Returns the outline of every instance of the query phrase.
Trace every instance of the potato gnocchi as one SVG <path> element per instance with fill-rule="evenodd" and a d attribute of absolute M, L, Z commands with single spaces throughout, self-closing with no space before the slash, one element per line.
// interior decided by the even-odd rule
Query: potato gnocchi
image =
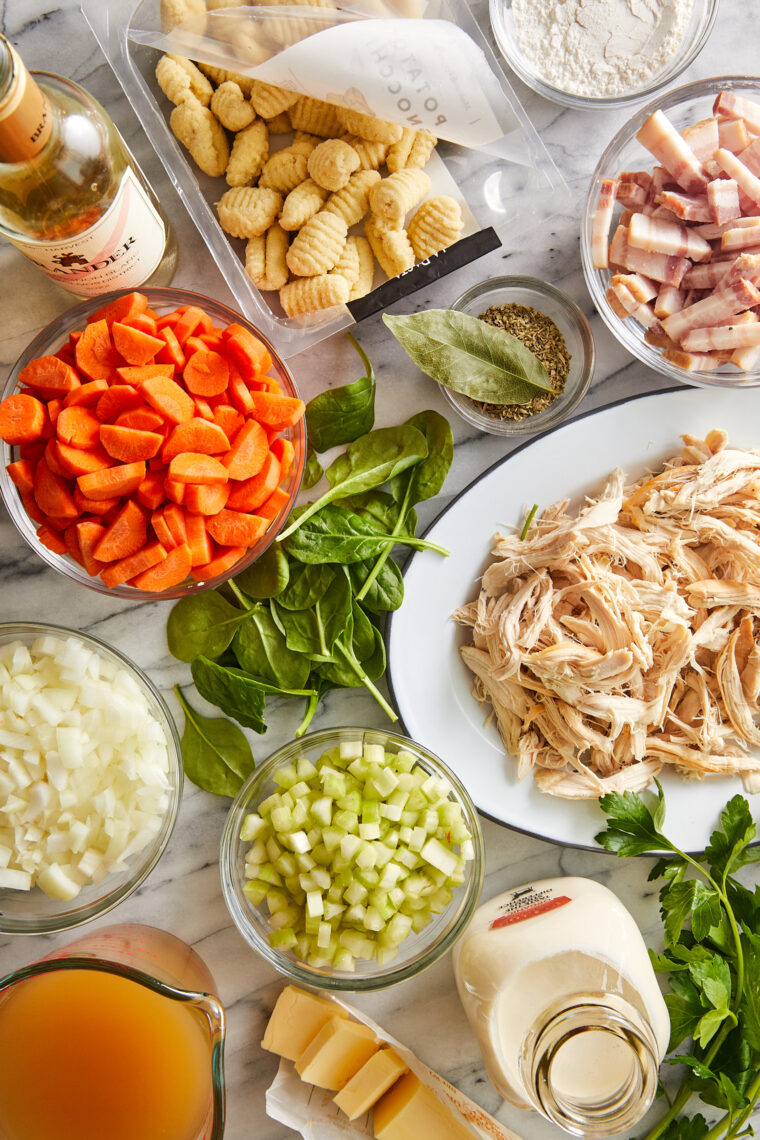
<path fill-rule="evenodd" d="M 163 55 L 155 68 L 157 83 L 168 100 L 175 104 L 169 120 L 172 131 L 204 173 L 226 179 L 228 188 L 216 204 L 221 227 L 232 237 L 245 240 L 245 271 L 260 291 L 277 293 L 286 316 L 297 317 L 363 297 L 372 290 L 376 262 L 388 277 L 396 276 L 457 240 L 463 227 L 460 204 L 445 195 L 427 198 L 432 184 L 424 169 L 436 146 L 435 136 L 286 90 L 230 70 L 192 62 L 179 56 Z M 162 17 L 165 25 L 201 19 L 198 0 L 162 0 Z M 294 132 L 288 145 L 270 150 L 271 137 Z M 241 59 L 256 47 L 243 45 Z M 348 232 L 363 223 L 364 234 Z"/>

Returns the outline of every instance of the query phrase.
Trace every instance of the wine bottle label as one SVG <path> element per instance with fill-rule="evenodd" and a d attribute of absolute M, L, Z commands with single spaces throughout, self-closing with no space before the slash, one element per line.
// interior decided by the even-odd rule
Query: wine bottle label
<path fill-rule="evenodd" d="M 8 45 L 13 71 L 5 96 L 0 101 L 0 161 L 11 163 L 25 162 L 35 157 L 48 141 L 52 128 L 52 114 L 47 98 L 29 73 L 12 46 Z"/>
<path fill-rule="evenodd" d="M 113 202 L 105 214 L 90 228 L 72 237 L 52 242 L 33 242 L 8 236 L 13 244 L 56 283 L 81 296 L 96 296 L 115 289 L 133 289 L 144 283 L 156 270 L 164 254 L 166 242 L 166 230 L 163 222 L 133 170 L 127 168 Z"/>

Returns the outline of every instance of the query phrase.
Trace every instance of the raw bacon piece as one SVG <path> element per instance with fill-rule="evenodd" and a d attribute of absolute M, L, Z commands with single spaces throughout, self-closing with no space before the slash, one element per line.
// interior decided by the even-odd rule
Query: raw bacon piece
<path fill-rule="evenodd" d="M 636 299 L 626 284 L 626 275 L 616 275 L 611 278 L 610 287 L 623 309 L 647 330 L 661 325 L 656 317 L 651 306 Z"/>
<path fill-rule="evenodd" d="M 722 119 L 718 121 L 719 139 L 719 146 L 738 154 L 748 146 L 752 140 L 743 119 Z"/>
<path fill-rule="evenodd" d="M 645 122 L 636 135 L 637 140 L 667 169 L 675 180 L 687 193 L 696 194 L 704 193 L 708 180 L 701 163 L 688 144 L 679 134 L 661 110 L 656 110 Z"/>
<path fill-rule="evenodd" d="M 729 229 L 748 227 L 757 224 L 758 218 L 754 217 L 740 217 L 719 225 L 714 224 L 698 225 L 694 228 L 698 234 L 708 240 L 714 240 L 719 238 Z"/>
<path fill-rule="evenodd" d="M 604 179 L 601 184 L 598 201 L 592 222 L 592 260 L 595 268 L 608 268 L 608 247 L 609 233 L 618 185 L 618 181 L 613 179 Z"/>
<path fill-rule="evenodd" d="M 667 318 L 662 322 L 664 330 L 672 340 L 679 343 L 687 331 L 694 328 L 707 327 L 724 323 L 737 314 L 760 303 L 760 291 L 750 282 L 742 278 L 737 284 L 717 291 Z"/>
<path fill-rule="evenodd" d="M 755 219 L 755 225 L 740 227 L 726 230 L 721 236 L 721 251 L 743 249 L 760 245 L 760 219 Z"/>
<path fill-rule="evenodd" d="M 661 320 L 681 310 L 684 306 L 686 296 L 685 292 L 680 289 L 667 285 L 661 285 L 653 307 L 655 315 Z"/>
<path fill-rule="evenodd" d="M 676 257 L 685 256 L 694 261 L 708 261 L 712 256 L 712 249 L 708 242 L 686 226 L 663 219 L 649 217 L 638 212 L 632 217 L 628 231 L 628 241 L 630 246 L 652 253 L 661 253 Z"/>
<path fill-rule="evenodd" d="M 735 350 L 731 355 L 730 362 L 734 364 L 742 370 L 747 371 L 753 368 L 760 358 L 760 346 L 754 346 Z"/>
<path fill-rule="evenodd" d="M 715 154 L 715 159 L 728 176 L 736 181 L 741 191 L 754 203 L 760 203 L 760 179 L 735 155 L 730 151 L 720 147 Z"/>
<path fill-rule="evenodd" d="M 745 150 L 744 150 L 737 156 L 753 174 L 760 176 L 760 139 L 754 139 Z"/>
<path fill-rule="evenodd" d="M 681 342 L 683 348 L 688 351 L 702 352 L 716 350 L 734 349 L 747 347 L 760 346 L 760 322 L 736 324 L 693 329 L 686 333 Z"/>
<path fill-rule="evenodd" d="M 627 236 L 627 229 L 623 226 L 618 226 L 610 246 L 609 255 L 610 262 L 632 272 L 636 272 L 660 282 L 675 286 L 680 285 L 683 276 L 690 267 L 690 262 L 685 258 L 656 253 L 650 253 L 630 246 Z"/>
<path fill-rule="evenodd" d="M 681 132 L 682 137 L 693 152 L 699 161 L 703 163 L 711 159 L 714 152 L 720 144 L 718 122 L 716 118 L 712 117 L 690 125 Z"/>
<path fill-rule="evenodd" d="M 652 280 L 638 273 L 623 275 L 619 274 L 615 277 L 621 281 L 637 301 L 645 303 L 655 298 L 658 294 L 658 287 Z"/>
<path fill-rule="evenodd" d="M 662 357 L 685 371 L 711 371 L 722 362 L 719 358 L 710 354 L 695 354 L 676 349 L 667 348 Z"/>
<path fill-rule="evenodd" d="M 722 287 L 733 285 L 743 278 L 755 285 L 760 281 L 760 254 L 743 253 L 739 255 L 730 267 L 722 283 Z"/>
<path fill-rule="evenodd" d="M 685 274 L 682 282 L 683 288 L 694 289 L 714 289 L 716 285 L 724 279 L 730 270 L 730 266 L 725 262 L 712 262 L 694 266 Z"/>
<path fill-rule="evenodd" d="M 760 134 L 760 105 L 752 101 L 728 91 L 723 91 L 716 98 L 713 105 L 713 114 L 738 119 L 744 119 L 748 127 L 755 133 Z"/>
<path fill-rule="evenodd" d="M 627 318 L 629 314 L 626 308 L 620 303 L 614 290 L 609 286 L 605 293 L 606 300 L 617 317 L 623 320 Z"/>
<path fill-rule="evenodd" d="M 617 199 L 624 206 L 634 210 L 638 210 L 645 206 L 649 200 L 649 195 L 647 190 L 637 183 L 623 181 L 621 178 L 617 190 Z"/>
<path fill-rule="evenodd" d="M 647 171 L 639 170 L 641 171 L 624 171 L 619 176 L 619 182 L 629 182 L 637 184 L 647 191 L 650 197 L 653 193 L 653 177 L 651 173 Z"/>
<path fill-rule="evenodd" d="M 714 219 L 710 209 L 708 200 L 706 196 L 693 197 L 666 190 L 656 196 L 655 201 L 665 207 L 677 217 L 683 220 L 706 223 Z"/>
<path fill-rule="evenodd" d="M 715 224 L 719 225 L 731 220 L 738 218 L 741 214 L 738 185 L 734 179 L 717 179 L 708 183 L 707 190 L 707 200 L 712 220 Z"/>
<path fill-rule="evenodd" d="M 661 327 L 649 329 L 645 333 L 644 340 L 649 344 L 657 348 L 677 350 L 677 347 L 664 332 Z"/>

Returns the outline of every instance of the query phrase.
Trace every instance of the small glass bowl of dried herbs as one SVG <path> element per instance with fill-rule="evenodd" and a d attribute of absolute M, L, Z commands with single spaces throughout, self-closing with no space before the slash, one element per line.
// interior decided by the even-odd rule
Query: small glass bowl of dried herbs
<path fill-rule="evenodd" d="M 465 420 L 488 433 L 507 436 L 533 434 L 557 425 L 575 409 L 588 390 L 594 367 L 594 345 L 589 323 L 575 302 L 554 287 L 538 279 L 520 276 L 503 276 L 487 280 L 472 287 L 454 302 L 450 308 L 478 318 L 513 335 L 542 362 L 550 382 L 549 390 L 539 392 L 525 403 L 497 404 L 476 400 L 444 386 L 443 393 Z"/>

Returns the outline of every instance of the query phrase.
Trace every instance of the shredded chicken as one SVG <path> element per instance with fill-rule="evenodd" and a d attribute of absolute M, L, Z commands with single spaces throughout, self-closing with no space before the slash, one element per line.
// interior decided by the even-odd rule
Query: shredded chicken
<path fill-rule="evenodd" d="M 474 696 L 492 707 L 507 752 L 517 760 L 518 779 L 532 771 L 541 791 L 568 798 L 595 798 L 609 791 L 640 790 L 667 765 L 692 778 L 713 774 L 741 774 L 748 792 L 760 791 L 760 673 L 760 452 L 730 448 L 724 432 L 713 431 L 703 440 L 684 434 L 682 452 L 659 471 L 625 488 L 623 471 L 612 472 L 600 496 L 572 515 L 565 500 L 546 509 L 525 539 L 497 534 L 478 598 L 456 611 L 453 619 L 472 630 L 472 643 L 462 648 L 462 658 L 475 676 Z"/>

